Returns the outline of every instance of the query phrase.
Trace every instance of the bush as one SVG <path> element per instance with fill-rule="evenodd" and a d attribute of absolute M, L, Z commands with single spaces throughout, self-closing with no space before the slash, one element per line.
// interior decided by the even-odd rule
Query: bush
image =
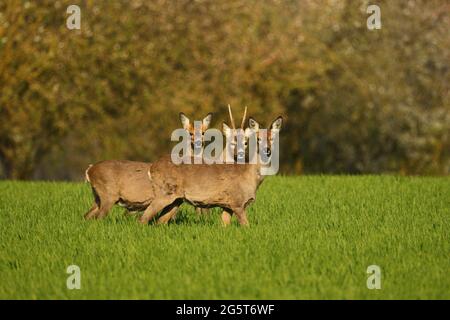
<path fill-rule="evenodd" d="M 382 30 L 370 31 L 366 28 L 368 2 L 332 1 L 318 5 L 313 1 L 168 1 L 83 1 L 81 30 L 68 30 L 65 25 L 67 1 L 12 1 L 0 4 L 0 81 L 2 92 L 0 99 L 0 158 L 5 178 L 81 179 L 83 170 L 89 163 L 108 158 L 123 158 L 151 161 L 170 150 L 170 132 L 180 126 L 177 113 L 181 111 L 198 120 L 211 111 L 215 112 L 212 123 L 218 127 L 227 117 L 226 105 L 231 102 L 236 114 L 247 104 L 252 116 L 266 124 L 281 113 L 287 121 L 282 133 L 282 171 L 286 173 L 361 173 L 448 174 L 450 170 L 449 38 L 448 34 L 449 14 L 444 1 L 381 2 Z"/>

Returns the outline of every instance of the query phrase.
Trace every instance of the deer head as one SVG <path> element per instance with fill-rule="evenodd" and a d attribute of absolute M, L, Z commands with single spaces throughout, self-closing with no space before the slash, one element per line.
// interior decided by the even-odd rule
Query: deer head
<path fill-rule="evenodd" d="M 264 131 L 260 130 L 260 125 L 254 118 L 250 117 L 249 120 L 249 125 L 248 129 L 253 131 L 256 136 L 258 147 L 263 157 L 267 159 L 271 157 L 272 149 L 274 142 L 274 137 L 280 132 L 283 121 L 283 117 L 279 116 L 272 122 L 268 130 L 264 132 Z"/>
<path fill-rule="evenodd" d="M 228 141 L 230 141 L 230 148 L 229 153 L 232 158 L 237 158 L 237 160 L 245 160 L 246 151 L 248 139 L 248 132 L 244 128 L 247 112 L 247 107 L 245 107 L 244 114 L 242 119 L 240 128 L 236 130 L 236 127 L 232 113 L 230 104 L 228 106 L 228 110 L 231 124 L 231 128 L 223 121 L 223 133 Z"/>
<path fill-rule="evenodd" d="M 184 129 L 188 132 L 189 132 L 191 139 L 191 145 L 193 149 L 196 148 L 200 148 L 203 146 L 204 138 L 203 140 L 204 134 L 209 127 L 211 121 L 212 115 L 212 113 L 208 113 L 206 117 L 203 119 L 200 127 L 198 131 L 196 127 L 191 123 L 189 119 L 185 114 L 181 112 L 179 115 L 180 116 L 180 120 Z"/>

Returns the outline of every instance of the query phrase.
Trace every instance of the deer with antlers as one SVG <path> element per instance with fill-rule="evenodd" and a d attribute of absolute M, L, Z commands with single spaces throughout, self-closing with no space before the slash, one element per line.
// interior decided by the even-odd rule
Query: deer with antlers
<path fill-rule="evenodd" d="M 162 216 L 171 214 L 173 208 L 186 201 L 198 207 L 219 207 L 223 208 L 222 220 L 226 226 L 231 222 L 231 214 L 235 214 L 240 224 L 246 226 L 248 222 L 246 211 L 247 206 L 255 200 L 257 190 L 264 178 L 261 170 L 269 165 L 258 158 L 257 164 L 174 164 L 169 155 L 155 162 L 149 169 L 149 177 L 154 188 L 154 201 L 149 205 L 140 219 L 141 223 L 146 224 L 151 220 L 161 211 Z M 260 126 L 253 118 L 249 118 L 249 126 L 266 158 L 270 160 L 272 147 L 277 139 L 282 123 L 282 116 L 272 122 L 269 132 L 260 130 Z M 232 120 L 233 136 L 235 128 L 234 122 Z"/>
<path fill-rule="evenodd" d="M 232 160 L 240 159 L 245 156 L 245 148 L 247 144 L 247 135 L 237 135 L 238 130 L 236 128 L 232 113 L 231 107 L 232 106 L 228 105 L 228 112 L 232 129 L 223 121 L 223 133 L 227 140 L 230 141 L 229 147 L 226 150 L 225 159 Z M 169 213 L 165 214 L 161 214 L 157 222 L 159 224 L 163 224 L 167 223 L 172 220 L 173 221 L 176 217 L 179 205 L 183 201 L 179 201 L 178 203 L 173 206 Z M 242 118 L 240 130 L 244 133 L 244 128 L 247 112 L 247 107 L 245 107 L 243 118 Z M 202 207 L 196 207 L 197 214 L 203 214 L 207 213 L 208 208 Z M 225 219 L 229 216 L 225 212 L 223 215 L 223 219 Z M 241 139 L 241 143 L 236 142 L 239 137 Z M 189 129 L 185 127 L 186 131 Z M 184 126 L 183 119 L 182 121 Z"/>
<path fill-rule="evenodd" d="M 240 128 L 236 129 L 235 123 L 233 117 L 230 104 L 228 106 L 228 110 L 230 121 L 232 128 L 231 128 L 223 121 L 223 133 L 227 141 L 229 141 L 229 147 L 227 143 L 227 146 L 225 156 L 225 161 L 230 163 L 230 160 L 240 160 L 245 159 L 247 142 L 249 134 L 248 129 L 246 131 L 244 128 L 247 112 L 247 106 L 245 107 L 244 114 L 242 119 Z"/>

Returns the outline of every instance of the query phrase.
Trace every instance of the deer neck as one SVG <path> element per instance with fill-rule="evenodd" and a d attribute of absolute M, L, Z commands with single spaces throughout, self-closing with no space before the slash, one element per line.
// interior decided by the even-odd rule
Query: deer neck
<path fill-rule="evenodd" d="M 265 175 L 262 174 L 261 169 L 267 167 L 267 164 L 263 163 L 260 161 L 259 161 L 255 164 L 244 164 L 247 166 L 248 170 L 251 170 L 251 175 L 254 176 L 258 187 L 263 180 L 264 180 L 265 176 Z"/>
<path fill-rule="evenodd" d="M 191 150 L 191 154 L 192 160 L 194 164 L 199 164 L 203 163 L 203 147 L 198 149 L 192 148 Z"/>

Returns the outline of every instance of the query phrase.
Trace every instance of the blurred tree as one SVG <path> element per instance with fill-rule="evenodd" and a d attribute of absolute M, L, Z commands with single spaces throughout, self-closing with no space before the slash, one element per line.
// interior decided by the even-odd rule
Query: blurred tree
<path fill-rule="evenodd" d="M 66 71 L 67 54 L 62 40 L 63 34 L 59 30 L 64 21 L 56 18 L 49 9 L 53 1 L 43 2 L 38 5 L 27 1 L 8 1 L 0 3 L 0 117 L 1 121 L 0 132 L 0 158 L 4 168 L 4 173 L 7 178 L 18 179 L 30 179 L 36 167 L 50 149 L 69 131 L 74 119 L 78 113 L 84 111 L 73 104 L 74 93 L 70 85 L 71 80 Z"/>
<path fill-rule="evenodd" d="M 448 174 L 450 170 L 449 36 L 449 4 L 445 1 L 378 1 L 382 18 L 382 30 L 369 31 L 366 27 L 368 1 L 326 1 L 266 0 L 199 1 L 181 0 L 78 1 L 81 8 L 81 31 L 68 30 L 65 23 L 66 7 L 74 3 L 59 0 L 36 2 L 10 0 L 0 3 L 0 160 L 6 178 L 81 179 L 84 168 L 90 163 L 107 158 L 123 158 L 152 161 L 170 149 L 170 131 L 180 126 L 177 114 L 181 111 L 198 120 L 209 112 L 214 112 L 213 125 L 227 119 L 226 105 L 230 103 L 237 114 L 248 104 L 250 114 L 266 125 L 280 113 L 287 119 L 282 134 L 282 171 L 288 173 L 361 173 Z"/>

